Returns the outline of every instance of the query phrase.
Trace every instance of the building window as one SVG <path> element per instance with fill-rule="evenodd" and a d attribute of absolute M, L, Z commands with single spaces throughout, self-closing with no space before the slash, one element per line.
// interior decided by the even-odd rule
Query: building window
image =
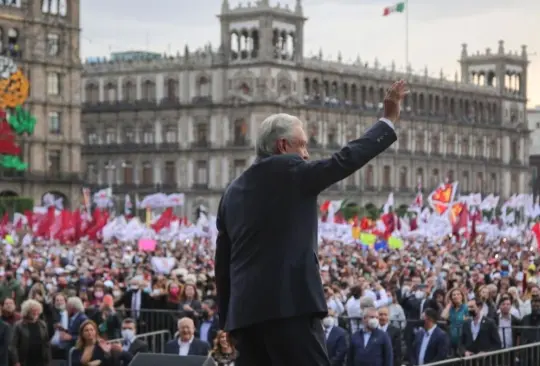
<path fill-rule="evenodd" d="M 463 190 L 466 192 L 468 192 L 469 186 L 469 173 L 466 171 L 465 170 L 462 174 L 462 182 Z"/>
<path fill-rule="evenodd" d="M 518 142 L 514 140 L 514 141 L 511 142 L 510 161 L 514 162 L 519 160 L 519 146 Z M 514 193 L 515 193 L 515 191 L 511 192 Z"/>
<path fill-rule="evenodd" d="M 10 6 L 15 7 L 21 8 L 21 1 L 23 0 L 2 0 L 0 3 L 2 5 Z"/>
<path fill-rule="evenodd" d="M 170 126 L 166 129 L 165 138 L 165 142 L 171 144 L 177 143 L 177 137 L 176 128 L 172 127 L 174 126 Z"/>
<path fill-rule="evenodd" d="M 149 162 L 144 162 L 142 168 L 142 184 L 149 185 L 153 184 L 153 173 L 152 164 Z"/>
<path fill-rule="evenodd" d="M 60 173 L 61 169 L 61 152 L 57 150 L 53 150 L 55 151 L 49 151 L 48 156 L 48 172 L 54 175 Z"/>
<path fill-rule="evenodd" d="M 49 133 L 52 134 L 60 134 L 61 132 L 61 128 L 60 113 L 58 112 L 49 112 L 48 117 L 48 125 Z"/>
<path fill-rule="evenodd" d="M 59 95 L 60 93 L 60 78 L 58 73 L 54 72 L 49 72 L 47 78 L 47 91 L 49 95 Z"/>
<path fill-rule="evenodd" d="M 490 191 L 493 193 L 497 193 L 498 189 L 497 184 L 497 177 L 496 173 L 491 173 L 490 178 Z"/>
<path fill-rule="evenodd" d="M 8 31 L 8 46 L 7 44 L 8 49 L 7 50 L 8 56 L 15 57 L 19 57 L 20 55 L 20 46 L 18 41 L 19 33 L 16 29 L 12 28 L 11 27 Z"/>
<path fill-rule="evenodd" d="M 424 132 L 422 131 L 423 132 L 418 132 L 416 136 L 416 148 L 418 152 L 425 152 L 425 145 Z"/>
<path fill-rule="evenodd" d="M 47 54 L 50 56 L 55 56 L 59 55 L 60 47 L 59 34 L 49 33 L 47 36 Z"/>
<path fill-rule="evenodd" d="M 369 165 L 366 167 L 365 174 L 365 184 L 367 188 L 371 188 L 374 187 L 374 170 L 373 165 Z"/>
<path fill-rule="evenodd" d="M 461 155 L 465 156 L 469 156 L 469 140 L 466 138 L 465 137 L 462 141 L 461 148 Z"/>
<path fill-rule="evenodd" d="M 87 165 L 87 173 L 86 173 L 88 181 L 91 183 L 95 183 L 97 181 L 97 177 L 96 164 L 94 163 L 90 163 L 88 164 Z"/>
<path fill-rule="evenodd" d="M 418 182 L 419 187 L 424 187 L 424 172 L 422 168 L 418 168 L 416 171 L 417 182 Z"/>
<path fill-rule="evenodd" d="M 146 144 L 150 144 L 154 143 L 154 135 L 153 131 L 149 128 L 148 128 L 144 130 L 143 131 L 143 143 Z"/>
<path fill-rule="evenodd" d="M 198 82 L 198 96 L 202 97 L 206 97 L 210 96 L 210 84 L 209 80 L 205 77 L 200 77 L 199 81 Z"/>
<path fill-rule="evenodd" d="M 391 167 L 389 166 L 384 166 L 383 169 L 383 187 L 387 188 L 392 187 L 391 171 Z"/>
<path fill-rule="evenodd" d="M 235 178 L 241 175 L 242 174 L 246 167 L 246 160 L 242 159 L 236 159 L 238 160 L 234 160 L 234 176 Z"/>
<path fill-rule="evenodd" d="M 400 172 L 399 180 L 400 188 L 405 189 L 408 187 L 408 169 L 405 167 L 401 167 Z"/>
<path fill-rule="evenodd" d="M 123 86 L 123 99 L 126 101 L 131 102 L 136 100 L 136 96 L 137 92 L 135 84 L 130 81 L 127 81 Z"/>
<path fill-rule="evenodd" d="M 454 172 L 453 170 L 449 170 L 447 173 L 447 178 L 449 183 L 452 183 L 454 180 Z"/>
<path fill-rule="evenodd" d="M 480 193 L 483 191 L 484 183 L 483 173 L 482 172 L 478 172 L 477 175 L 475 191 L 475 193 Z"/>
<path fill-rule="evenodd" d="M 447 144 L 446 153 L 450 155 L 456 154 L 455 153 L 455 140 L 453 136 L 449 136 L 447 140 Z"/>
<path fill-rule="evenodd" d="M 148 80 L 143 83 L 142 90 L 142 99 L 148 101 L 155 101 L 156 94 L 155 83 L 149 80 Z"/>
<path fill-rule="evenodd" d="M 488 154 L 489 158 L 493 159 L 497 159 L 498 158 L 497 143 L 496 141 L 492 140 L 489 145 L 489 152 Z"/>
<path fill-rule="evenodd" d="M 66 16 L 67 14 L 67 0 L 42 0 L 42 13 L 55 15 Z M 21 0 L 16 0 L 19 1 Z"/>
<path fill-rule="evenodd" d="M 408 131 L 403 131 L 400 135 L 398 142 L 399 144 L 399 149 L 403 151 L 407 151 L 408 149 Z"/>
<path fill-rule="evenodd" d="M 207 165 L 207 161 L 204 160 L 200 160 L 196 162 L 196 183 L 200 185 L 206 185 L 207 183 L 208 176 Z"/>
<path fill-rule="evenodd" d="M 135 133 L 133 129 L 131 128 L 125 128 L 124 131 L 124 137 L 123 142 L 130 143 L 135 143 Z"/>
<path fill-rule="evenodd" d="M 511 176 L 511 194 L 514 194 L 519 192 L 519 179 L 517 174 L 516 173 L 512 173 Z"/>
<path fill-rule="evenodd" d="M 117 101 L 117 87 L 112 83 L 108 83 L 105 87 L 105 97 L 107 101 L 112 103 Z"/>
<path fill-rule="evenodd" d="M 234 144 L 237 145 L 244 145 L 246 142 L 247 124 L 244 119 L 236 119 L 234 123 Z"/>
<path fill-rule="evenodd" d="M 98 102 L 99 100 L 99 89 L 97 85 L 92 83 L 90 83 L 86 85 L 85 90 L 85 102 L 87 102 L 93 104 Z"/>
<path fill-rule="evenodd" d="M 99 137 L 95 130 L 88 130 L 87 134 L 87 138 L 88 144 L 98 144 L 99 142 Z"/>
<path fill-rule="evenodd" d="M 176 163 L 173 161 L 167 161 L 165 162 L 164 183 L 167 184 L 174 184 L 176 180 Z"/>
<path fill-rule="evenodd" d="M 113 144 L 117 143 L 117 134 L 115 129 L 111 128 L 110 128 L 106 130 L 105 139 L 105 143 L 108 144 Z"/>
<path fill-rule="evenodd" d="M 475 148 L 476 149 L 475 153 L 476 157 L 483 157 L 484 155 L 484 144 L 483 140 L 477 140 Z"/>
<path fill-rule="evenodd" d="M 126 184 L 133 184 L 134 180 L 134 174 L 133 165 L 130 161 L 126 161 L 122 164 L 123 174 L 123 183 Z"/>
<path fill-rule="evenodd" d="M 208 141 L 208 125 L 205 123 L 198 123 L 196 126 L 196 140 L 198 144 L 206 144 Z"/>
<path fill-rule="evenodd" d="M 175 100 L 177 97 L 177 91 L 178 85 L 175 79 L 168 79 L 166 85 L 166 92 L 165 94 L 167 99 L 170 100 Z"/>
<path fill-rule="evenodd" d="M 439 136 L 432 136 L 431 143 L 431 153 L 434 154 L 439 154 L 440 152 Z"/>

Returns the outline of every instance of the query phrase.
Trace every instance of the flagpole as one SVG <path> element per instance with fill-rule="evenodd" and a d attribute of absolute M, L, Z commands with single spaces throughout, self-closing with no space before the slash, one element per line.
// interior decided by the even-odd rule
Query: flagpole
<path fill-rule="evenodd" d="M 405 0 L 405 72 L 408 72 L 409 64 L 409 7 L 408 0 Z"/>

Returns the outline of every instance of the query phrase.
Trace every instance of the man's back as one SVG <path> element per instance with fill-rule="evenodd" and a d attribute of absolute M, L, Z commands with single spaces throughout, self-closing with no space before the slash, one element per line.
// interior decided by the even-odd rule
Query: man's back
<path fill-rule="evenodd" d="M 325 314 L 327 309 L 319 273 L 317 253 L 317 196 L 305 194 L 294 180 L 295 175 L 292 171 L 300 158 L 290 155 L 276 155 L 256 162 L 229 186 L 223 198 L 218 214 L 232 244 L 230 256 L 230 285 L 229 308 L 227 319 L 227 329 L 237 329 L 269 320 L 318 313 Z"/>

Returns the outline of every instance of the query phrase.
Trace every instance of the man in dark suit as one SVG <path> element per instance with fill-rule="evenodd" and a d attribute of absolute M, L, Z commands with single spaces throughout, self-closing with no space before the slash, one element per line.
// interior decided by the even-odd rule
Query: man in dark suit
<path fill-rule="evenodd" d="M 129 290 L 125 292 L 121 298 L 115 303 L 115 307 L 123 305 L 127 311 L 126 316 L 136 320 L 138 330 L 144 332 L 146 329 L 147 319 L 150 314 L 147 310 L 151 308 L 151 299 L 150 295 L 142 290 L 140 281 L 137 279 L 131 279 Z M 146 312 L 140 310 L 145 308 Z"/>
<path fill-rule="evenodd" d="M 219 324 L 219 319 L 217 313 L 217 305 L 214 300 L 208 299 L 202 302 L 202 317 L 199 328 L 199 338 L 212 346 L 217 333 L 220 329 Z"/>
<path fill-rule="evenodd" d="M 394 357 L 390 338 L 386 332 L 379 328 L 378 314 L 376 308 L 368 308 L 364 310 L 364 326 L 353 335 L 351 339 L 347 361 L 348 366 L 394 366 Z"/>
<path fill-rule="evenodd" d="M 78 337 L 81 324 L 88 319 L 87 315 L 85 313 L 85 309 L 83 304 L 80 298 L 76 297 L 70 297 L 67 301 L 66 307 L 69 317 L 69 323 L 67 329 L 60 329 L 60 335 L 59 337 L 61 341 L 69 342 L 71 346 L 67 348 L 69 351 L 69 348 L 75 346 Z"/>
<path fill-rule="evenodd" d="M 194 337 L 195 326 L 193 320 L 187 317 L 184 317 L 178 321 L 178 337 L 168 342 L 165 346 L 164 354 L 174 354 L 182 356 L 208 356 L 210 349 L 209 344 Z"/>
<path fill-rule="evenodd" d="M 325 341 L 321 321 L 328 311 L 320 278 L 318 256 L 318 215 L 317 197 L 324 189 L 349 176 L 385 150 L 397 139 L 393 125 L 399 119 L 400 103 L 406 93 L 404 81 L 399 81 L 390 88 L 384 100 L 384 118 L 379 121 L 361 137 L 348 143 L 344 148 L 328 159 L 308 163 L 307 138 L 301 120 L 286 114 L 272 115 L 262 122 L 256 144 L 257 158 L 249 168 L 228 186 L 220 202 L 217 217 L 218 234 L 215 267 L 220 324 L 236 340 L 239 353 L 236 365 L 325 366 L 330 364 L 325 347 Z"/>
<path fill-rule="evenodd" d="M 347 331 L 335 324 L 335 320 L 333 316 L 328 316 L 323 319 L 323 327 L 325 332 L 326 340 L 326 346 L 331 366 L 345 366 L 346 357 L 348 352 L 348 348 Z"/>
<path fill-rule="evenodd" d="M 138 338 L 136 338 L 137 332 L 136 324 L 134 320 L 135 319 L 127 318 L 122 321 L 122 332 L 121 330 L 123 340 L 122 345 L 123 350 L 127 352 L 133 356 L 140 352 L 144 353 L 149 352 L 149 348 L 148 344 L 144 341 Z"/>
<path fill-rule="evenodd" d="M 424 313 L 424 325 L 423 329 L 417 332 L 414 340 L 411 364 L 414 365 L 423 365 L 445 360 L 448 359 L 450 348 L 450 342 L 447 333 L 437 326 L 438 316 L 438 311 L 432 308 L 427 308 Z"/>
<path fill-rule="evenodd" d="M 392 346 L 394 357 L 394 366 L 400 366 L 403 360 L 402 357 L 402 339 L 401 330 L 394 326 L 389 323 L 389 309 L 385 307 L 378 309 L 379 321 L 380 325 L 380 329 L 386 332 L 390 338 Z"/>
<path fill-rule="evenodd" d="M 502 344 L 502 348 L 509 348 L 519 346 L 519 331 L 521 326 L 521 322 L 519 319 L 512 315 L 510 311 L 512 307 L 512 301 L 510 297 L 504 294 L 499 301 L 499 308 L 500 312 L 494 319 L 497 326 L 499 330 L 499 335 Z"/>
<path fill-rule="evenodd" d="M 0 366 L 9 366 L 9 349 L 11 338 L 11 329 L 10 325 L 0 319 Z"/>
<path fill-rule="evenodd" d="M 469 318 L 463 324 L 461 338 L 461 353 L 465 356 L 469 356 L 483 352 L 486 352 L 498 350 L 502 348 L 501 341 L 499 335 L 498 329 L 494 321 L 482 315 L 482 311 L 481 311 L 483 303 L 480 299 L 468 301 Z"/>

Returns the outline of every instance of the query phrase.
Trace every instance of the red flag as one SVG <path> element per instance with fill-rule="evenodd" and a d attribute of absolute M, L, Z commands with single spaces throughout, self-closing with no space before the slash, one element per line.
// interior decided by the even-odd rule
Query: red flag
<path fill-rule="evenodd" d="M 170 207 L 164 211 L 158 219 L 152 226 L 152 227 L 156 233 L 159 233 L 162 229 L 167 228 L 170 226 L 174 218 L 173 209 Z"/>

